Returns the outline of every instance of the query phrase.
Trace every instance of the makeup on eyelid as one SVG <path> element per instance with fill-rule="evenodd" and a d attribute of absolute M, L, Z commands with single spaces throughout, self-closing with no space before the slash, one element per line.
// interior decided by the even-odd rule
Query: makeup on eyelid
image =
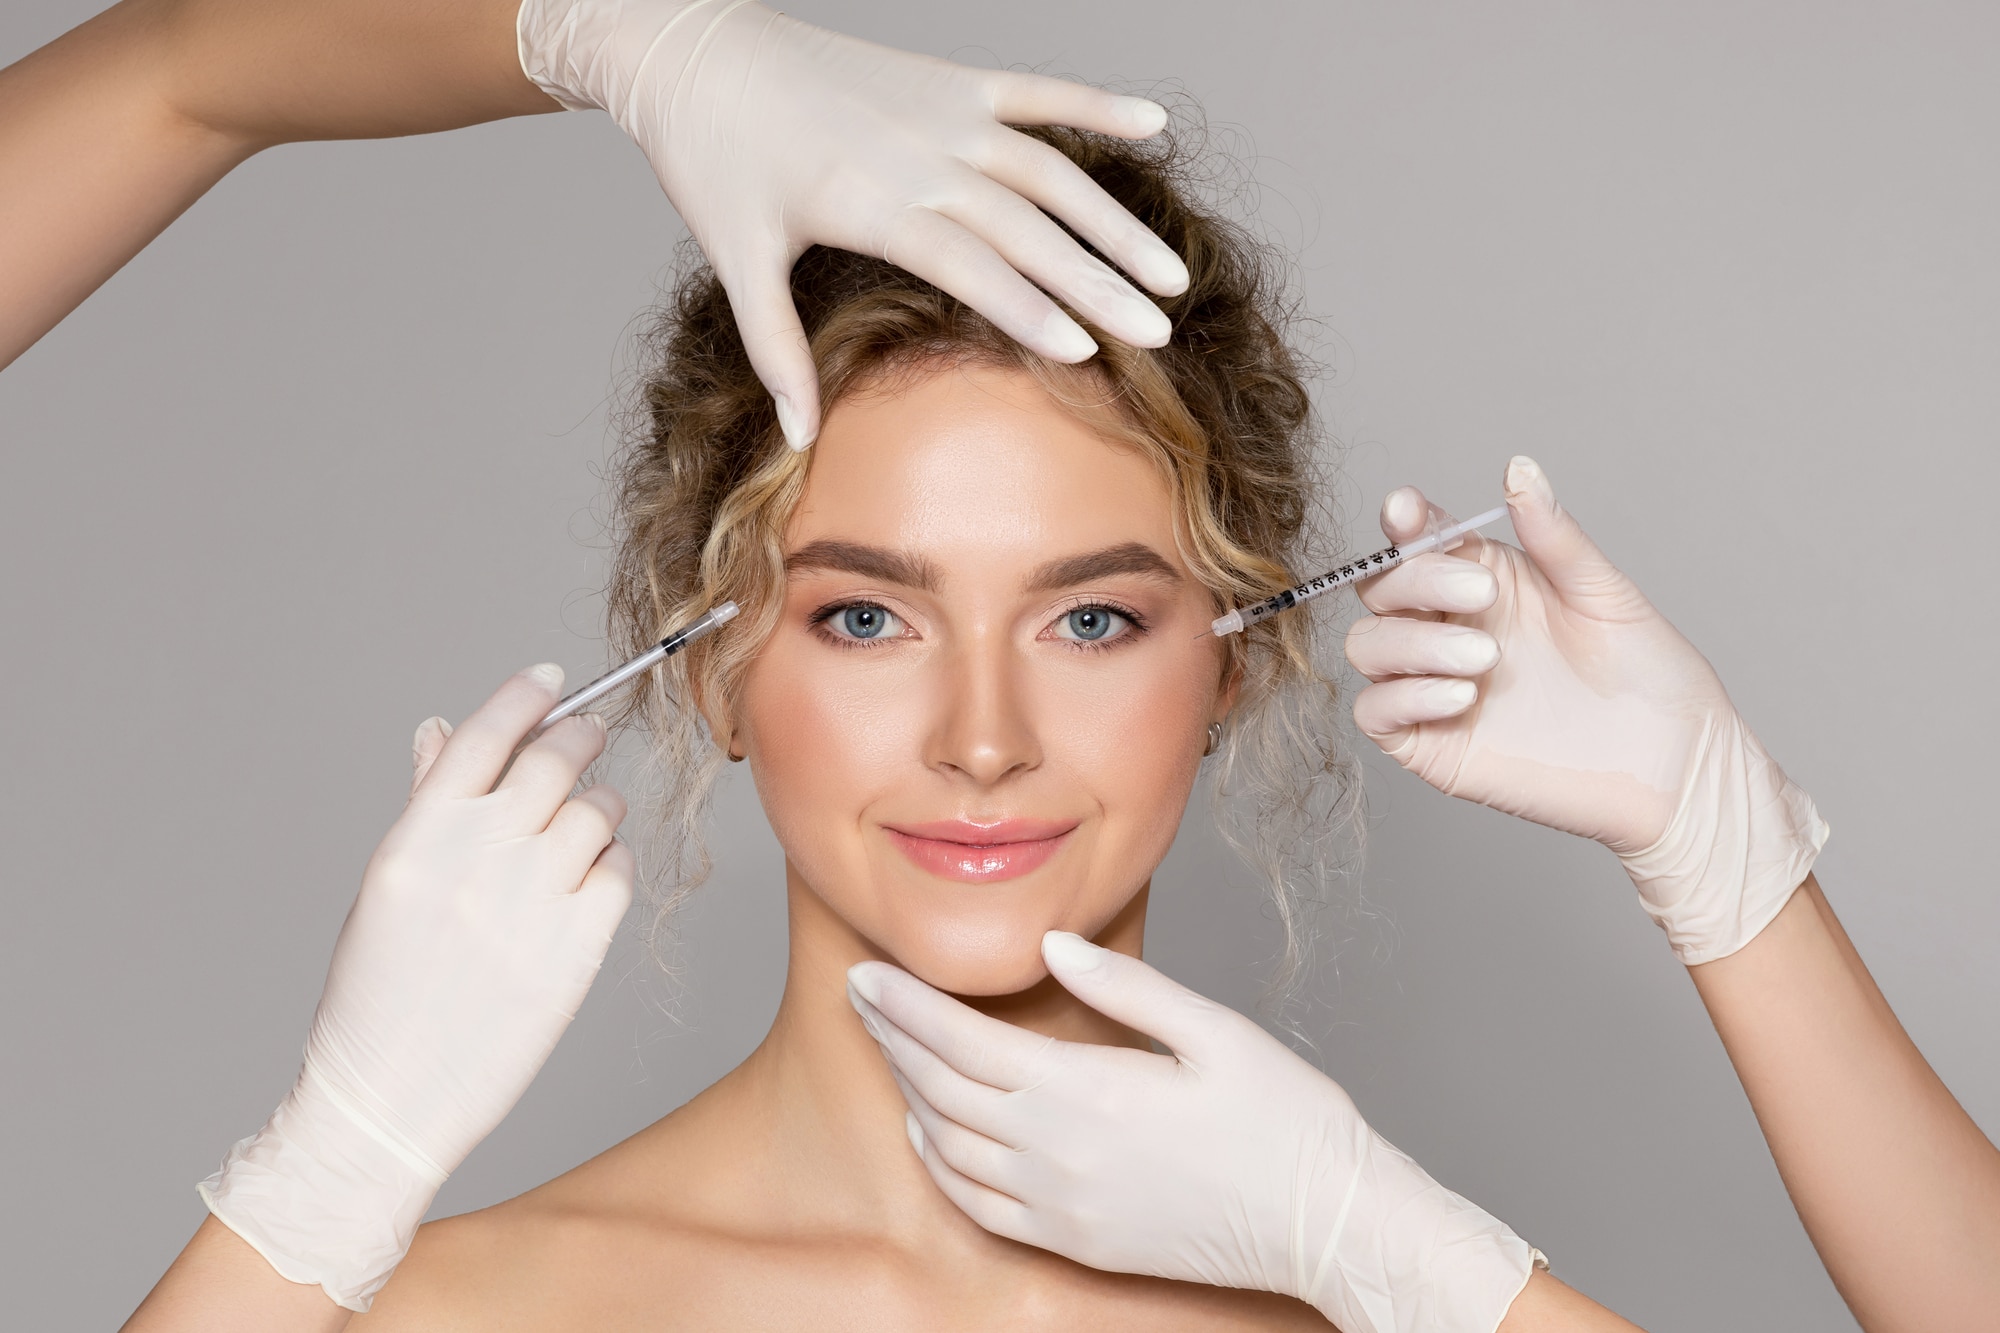
<path fill-rule="evenodd" d="M 1050 636 L 1087 648 L 1107 648 L 1146 634 L 1151 627 L 1147 616 L 1131 606 L 1105 598 L 1081 596 L 1059 611 L 1038 637 Z M 869 598 L 852 598 L 825 604 L 807 614 L 808 627 L 845 647 L 874 646 L 897 640 L 909 629 L 904 617 Z"/>
<path fill-rule="evenodd" d="M 968 883 L 991 883 L 1023 876 L 1047 863 L 1077 826 L 1077 821 L 1055 821 L 1020 818 L 984 824 L 955 820 L 882 826 L 892 842 L 918 867 L 938 876 Z"/>

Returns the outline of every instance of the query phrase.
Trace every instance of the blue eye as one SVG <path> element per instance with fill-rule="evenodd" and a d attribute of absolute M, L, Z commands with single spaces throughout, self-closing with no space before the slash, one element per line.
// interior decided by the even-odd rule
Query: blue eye
<path fill-rule="evenodd" d="M 1126 617 L 1103 606 L 1085 606 L 1068 611 L 1058 623 L 1057 631 L 1059 637 L 1088 642 L 1100 641 L 1112 635 L 1129 622 Z"/>
<path fill-rule="evenodd" d="M 891 636 L 900 623 L 896 616 L 879 605 L 857 604 L 842 608 L 829 617 L 825 623 L 829 624 L 839 636 L 857 640 L 871 640 Z"/>

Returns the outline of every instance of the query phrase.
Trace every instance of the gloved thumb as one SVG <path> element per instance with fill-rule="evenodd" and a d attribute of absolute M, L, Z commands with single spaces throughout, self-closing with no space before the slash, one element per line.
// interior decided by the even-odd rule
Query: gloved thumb
<path fill-rule="evenodd" d="M 431 717 L 420 723 L 413 738 L 412 747 L 413 774 L 410 788 L 412 796 L 422 783 L 454 730 L 442 717 Z"/>
<path fill-rule="evenodd" d="M 1098 946 L 1070 932 L 1048 931 L 1042 941 L 1043 959 L 1058 982 L 1092 1009 L 1158 1041 L 1178 1055 L 1199 1057 L 1212 1043 L 1206 1040 L 1219 1026 L 1241 1016 L 1178 984 L 1137 958 Z"/>
<path fill-rule="evenodd" d="M 1568 511 L 1559 504 L 1540 465 L 1531 458 L 1516 455 L 1508 464 L 1504 484 L 1505 498 L 1520 546 L 1564 599 L 1573 603 L 1605 598 L 1640 599 L 1635 586 L 1603 554 Z"/>
<path fill-rule="evenodd" d="M 793 450 L 804 450 L 816 439 L 820 426 L 818 376 L 808 342 L 791 296 L 789 275 L 792 259 L 783 253 L 774 253 L 754 261 L 750 270 L 725 284 L 744 347 L 761 382 L 772 395 L 783 434 Z"/>

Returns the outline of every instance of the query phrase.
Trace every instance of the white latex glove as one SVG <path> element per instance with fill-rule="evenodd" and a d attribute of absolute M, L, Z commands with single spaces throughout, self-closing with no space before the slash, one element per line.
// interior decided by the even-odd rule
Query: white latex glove
<path fill-rule="evenodd" d="M 1607 559 L 1557 501 L 1534 460 L 1515 457 L 1506 470 L 1506 498 L 1521 549 L 1475 536 L 1451 554 L 1426 554 L 1361 586 L 1361 600 L 1376 615 L 1356 623 L 1347 637 L 1347 656 L 1373 682 L 1354 702 L 1357 725 L 1403 766 L 1446 793 L 1601 842 L 1617 854 L 1681 960 L 1692 965 L 1735 953 L 1773 919 L 1808 873 L 1829 832 L 1806 794 L 1789 780 L 1744 724 L 1711 666 Z M 1384 500 L 1383 528 L 1392 540 L 1411 540 L 1423 527 L 1430 506 L 1407 487 Z"/>
<path fill-rule="evenodd" d="M 1060 298 L 1112 336 L 1137 346 L 1162 346 L 1170 333 L 1166 316 L 1106 264 L 1090 256 L 1040 210 L 1060 218 L 1151 290 L 1167 296 L 1185 290 L 1189 277 L 1180 259 L 1064 156 L 1007 126 L 1061 124 L 1127 138 L 1147 138 L 1164 126 L 1165 111 L 1152 102 L 1036 75 L 974 69 L 857 40 L 783 16 L 751 0 L 523 0 L 517 23 L 522 67 L 530 79 L 565 107 L 606 109 L 644 151 L 664 189 L 725 285 L 753 365 L 774 398 L 788 442 L 804 449 L 819 430 L 818 380 L 789 291 L 793 261 L 814 243 L 882 257 L 970 304 L 1019 342 L 1061 362 L 1082 361 L 1096 350 L 1091 337 L 1035 284 Z"/>
<path fill-rule="evenodd" d="M 1539 1257 L 1505 1225 L 1431 1179 L 1418 1165 L 1372 1131 L 1342 1089 L 1248 1019 L 1185 989 L 1143 963 L 1064 932 L 1049 932 L 1042 949 L 1052 975 L 1090 1007 L 1167 1045 L 1173 1054 L 1055 1041 L 980 1014 L 887 963 L 864 962 L 849 970 L 850 1000 L 885 1052 L 910 1105 L 910 1136 L 938 1187 L 971 1218 L 993 1233 L 1056 1252 L 1095 1268 L 1285 1294 L 1311 1303 L 1346 1333 L 1494 1333 Z"/>
<path fill-rule="evenodd" d="M 338 1305 L 363 1312 L 403 1256 L 432 1198 L 447 1176 L 511 1109 L 545 1061 L 587 993 L 631 897 L 633 856 L 612 837 L 625 812 L 623 798 L 607 785 L 570 796 L 582 772 L 604 747 L 605 727 L 598 717 L 568 718 L 528 746 L 494 790 L 511 752 L 560 694 L 561 668 L 541 665 L 513 677 L 453 733 L 436 718 L 419 727 L 410 803 L 371 859 L 337 944 L 296 1085 L 260 1132 L 234 1145 L 219 1171 L 197 1187 L 211 1211 L 291 1281 L 321 1285 Z"/>

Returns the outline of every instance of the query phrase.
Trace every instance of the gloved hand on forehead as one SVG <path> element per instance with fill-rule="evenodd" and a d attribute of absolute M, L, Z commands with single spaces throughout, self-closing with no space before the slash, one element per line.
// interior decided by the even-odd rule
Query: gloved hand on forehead
<path fill-rule="evenodd" d="M 517 19 L 522 67 L 535 83 L 566 107 L 606 109 L 644 151 L 664 188 L 728 291 L 752 363 L 775 399 L 785 434 L 795 449 L 809 445 L 818 430 L 817 377 L 789 291 L 790 266 L 809 245 L 822 244 L 889 259 L 966 302 L 1024 345 L 1062 362 L 1082 361 L 1096 350 L 1091 337 L 1043 292 L 1059 297 L 1112 336 L 1138 346 L 1162 346 L 1170 333 L 1166 316 L 1113 269 L 1088 254 L 1041 211 L 1057 216 L 1152 291 L 1168 296 L 1186 289 L 1186 267 L 1166 246 L 1063 155 L 1008 128 L 1009 124 L 1070 126 L 1127 138 L 1146 138 L 1164 126 L 1166 113 L 1153 102 L 1025 73 L 979 70 L 875 45 L 791 19 L 751 0 L 524 0 Z"/>
<path fill-rule="evenodd" d="M 1042 951 L 1052 976 L 1089 1006 L 1169 1047 L 1171 1054 L 1054 1040 L 987 1017 L 887 963 L 865 962 L 850 969 L 850 1000 L 885 1053 L 909 1106 L 911 1139 L 938 1188 L 985 1229 L 1101 1269 L 1282 1294 L 1310 1303 L 1345 1333 L 1493 1333 L 1524 1286 L 1539 1256 L 1504 1224 L 1441 1185 L 1370 1128 L 1344 1090 L 1245 1017 L 1187 990 L 1140 961 L 1063 932 L 1049 932 Z"/>
<path fill-rule="evenodd" d="M 1683 962 L 1694 964 L 1733 954 L 1774 918 L 1809 871 L 1828 833 L 1808 796 L 1787 778 L 1743 722 L 1711 665 L 1604 555 L 1559 504 L 1538 464 L 1518 457 L 1507 466 L 1506 497 L 1520 548 L 1475 535 L 1450 554 L 1425 554 L 1360 586 L 1360 599 L 1372 613 L 1349 630 L 1346 655 L 1372 683 L 1354 701 L 1355 721 L 1390 757 L 1441 791 L 1602 843 L 1616 853 Z M 1384 500 L 1382 527 L 1393 542 L 1421 533 L 1431 507 L 1407 487 Z"/>

